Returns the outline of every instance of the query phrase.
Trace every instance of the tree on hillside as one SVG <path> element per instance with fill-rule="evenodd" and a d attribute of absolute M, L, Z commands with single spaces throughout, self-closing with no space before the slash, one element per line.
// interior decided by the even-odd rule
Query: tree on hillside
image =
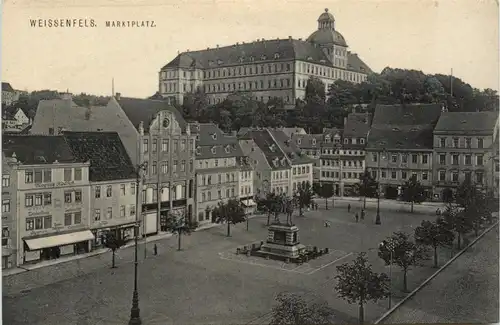
<path fill-rule="evenodd" d="M 407 279 L 407 273 L 410 267 L 418 265 L 421 262 L 428 259 L 426 247 L 422 245 L 418 245 L 411 241 L 409 236 L 406 232 L 393 232 L 393 235 L 384 242 L 389 244 L 380 245 L 378 255 L 385 263 L 387 265 L 391 265 L 391 249 L 392 251 L 392 264 L 402 268 L 404 277 L 403 279 L 404 291 L 408 292 Z"/>
<path fill-rule="evenodd" d="M 406 202 L 411 202 L 411 214 L 414 210 L 414 203 L 420 203 L 425 201 L 425 190 L 418 180 L 416 174 L 413 174 L 410 178 L 403 186 L 402 199 Z"/>
<path fill-rule="evenodd" d="M 208 105 L 208 97 L 204 91 L 203 87 L 197 87 L 193 92 L 189 92 L 185 94 L 182 106 L 183 110 L 185 116 L 190 119 L 197 120 L 200 116 L 200 115 L 204 113 L 203 111 L 207 109 Z"/>
<path fill-rule="evenodd" d="M 432 247 L 434 251 L 434 267 L 437 268 L 438 266 L 438 258 L 437 251 L 438 247 L 448 247 L 453 246 L 454 234 L 444 222 L 440 217 L 436 221 L 432 222 L 426 220 L 422 221 L 421 225 L 415 229 L 415 235 L 414 235 L 416 243 Z"/>
<path fill-rule="evenodd" d="M 326 98 L 325 85 L 319 78 L 312 76 L 307 81 L 306 87 L 305 90 L 305 101 L 307 102 L 311 102 L 324 103 Z"/>
<path fill-rule="evenodd" d="M 229 199 L 226 203 L 219 201 L 218 205 L 213 209 L 212 213 L 215 218 L 216 223 L 227 223 L 227 236 L 230 237 L 230 228 L 231 224 L 235 224 L 246 221 L 246 217 L 244 208 L 241 203 L 241 202 L 235 199 Z"/>
<path fill-rule="evenodd" d="M 356 184 L 356 190 L 355 190 L 358 194 L 359 196 L 363 196 L 363 208 L 366 209 L 366 198 L 369 197 L 376 197 L 377 193 L 378 184 L 371 174 L 368 170 L 365 170 L 363 174 L 361 174 L 359 178 L 360 182 Z"/>
<path fill-rule="evenodd" d="M 114 231 L 107 231 L 104 235 L 103 241 L 103 245 L 107 248 L 109 248 L 112 252 L 112 268 L 116 268 L 115 261 L 115 255 L 117 250 L 122 247 L 126 244 L 127 240 L 126 236 L 118 236 L 118 234 Z"/>
<path fill-rule="evenodd" d="M 198 225 L 197 222 L 193 222 L 186 216 L 186 212 L 183 208 L 182 210 L 173 210 L 176 212 L 169 212 L 167 219 L 167 229 L 174 234 L 178 235 L 178 250 L 181 250 L 182 235 L 190 235 L 192 231 L 196 229 Z"/>
<path fill-rule="evenodd" d="M 303 185 L 299 185 L 299 182 L 297 185 L 297 190 L 295 194 L 295 198 L 297 203 L 298 203 L 299 209 L 299 215 L 303 217 L 303 211 L 304 207 L 308 206 L 311 204 L 314 193 L 313 194 L 312 188 L 309 182 L 307 182 Z"/>
<path fill-rule="evenodd" d="M 364 324 L 364 307 L 368 301 L 376 302 L 389 296 L 389 277 L 384 273 L 379 274 L 372 271 L 372 266 L 367 262 L 366 253 L 359 253 L 355 260 L 350 263 L 345 263 L 337 267 L 337 274 L 334 278 L 338 281 L 335 288 L 339 296 L 350 304 L 357 304 L 359 308 L 359 323 Z"/>
<path fill-rule="evenodd" d="M 317 325 L 330 324 L 334 315 L 334 311 L 325 303 L 312 303 L 306 302 L 299 294 L 283 292 L 274 297 L 277 303 L 272 309 L 272 319 L 269 325 Z"/>

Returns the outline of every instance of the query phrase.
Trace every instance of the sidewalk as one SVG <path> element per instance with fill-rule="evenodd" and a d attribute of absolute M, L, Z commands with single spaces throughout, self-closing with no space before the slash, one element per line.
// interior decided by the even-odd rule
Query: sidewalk
<path fill-rule="evenodd" d="M 35 264 L 26 264 L 19 267 L 3 270 L 2 271 L 2 276 L 3 278 L 7 277 L 21 273 L 38 269 L 54 265 L 57 265 L 72 261 L 88 258 L 104 254 L 109 253 L 111 249 L 105 248 L 100 248 L 88 253 L 69 256 L 65 256 L 58 259 L 39 262 Z M 172 233 L 164 233 L 145 238 L 146 240 L 143 238 L 138 241 L 139 244 L 147 243 L 156 241 L 172 237 Z M 120 249 L 121 250 L 134 246 L 135 242 L 132 240 Z"/>

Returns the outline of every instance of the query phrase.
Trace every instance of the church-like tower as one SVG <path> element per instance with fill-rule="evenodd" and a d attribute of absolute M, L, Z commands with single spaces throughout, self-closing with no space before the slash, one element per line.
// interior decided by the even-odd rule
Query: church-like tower
<path fill-rule="evenodd" d="M 322 48 L 325 53 L 330 60 L 333 66 L 344 68 L 347 68 L 347 50 L 348 46 L 342 34 L 335 29 L 335 19 L 328 9 L 327 9 L 318 17 L 318 30 L 316 31 L 307 38 L 308 41 Z"/>

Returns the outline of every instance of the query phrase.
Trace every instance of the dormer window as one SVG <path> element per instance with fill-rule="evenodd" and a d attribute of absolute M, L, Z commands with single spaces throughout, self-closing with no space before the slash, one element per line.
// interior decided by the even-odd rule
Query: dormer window
<path fill-rule="evenodd" d="M 348 144 L 349 143 L 349 139 L 347 138 L 344 139 L 344 144 Z"/>
<path fill-rule="evenodd" d="M 241 63 L 245 60 L 244 59 L 243 57 L 239 57 L 238 61 Z"/>
<path fill-rule="evenodd" d="M 230 152 L 230 147 L 228 144 L 225 148 L 225 152 L 228 153 Z"/>
<path fill-rule="evenodd" d="M 223 61 L 219 59 L 218 58 L 217 63 L 218 65 L 222 65 L 223 63 Z"/>
<path fill-rule="evenodd" d="M 281 161 L 281 165 L 284 166 L 285 166 L 285 159 L 282 159 Z"/>
<path fill-rule="evenodd" d="M 312 144 L 315 145 L 316 145 L 316 139 L 312 139 Z"/>
<path fill-rule="evenodd" d="M 212 154 L 216 154 L 216 148 L 214 145 L 211 149 Z"/>
<path fill-rule="evenodd" d="M 273 143 L 269 148 L 271 152 L 275 152 L 275 146 Z"/>
<path fill-rule="evenodd" d="M 277 159 L 276 158 L 273 162 L 273 164 L 276 166 L 274 167 L 278 167 L 279 163 Z"/>
<path fill-rule="evenodd" d="M 364 67 L 360 67 L 360 71 L 364 72 L 365 70 L 365 68 Z"/>
<path fill-rule="evenodd" d="M 301 144 L 301 139 L 297 139 L 297 144 L 301 145 L 299 144 Z"/>
<path fill-rule="evenodd" d="M 214 64 L 214 62 L 210 60 L 209 60 L 208 64 L 210 65 L 208 66 L 213 66 Z"/>
<path fill-rule="evenodd" d="M 252 62 L 254 61 L 254 57 L 252 55 L 250 58 L 251 63 Z"/>
<path fill-rule="evenodd" d="M 261 60 L 266 60 L 267 59 L 266 55 L 262 55 L 261 58 Z"/>
<path fill-rule="evenodd" d="M 196 155 L 200 155 L 201 153 L 201 149 L 198 145 L 198 147 L 196 147 Z"/>
<path fill-rule="evenodd" d="M 274 59 L 279 59 L 280 57 L 279 53 L 275 53 L 274 55 Z"/>
<path fill-rule="evenodd" d="M 363 138 L 360 139 L 360 144 L 364 144 L 365 143 L 365 139 Z"/>
<path fill-rule="evenodd" d="M 213 132 L 212 137 L 215 141 L 217 139 L 217 135 L 218 134 L 214 133 Z"/>
<path fill-rule="evenodd" d="M 199 141 L 200 139 L 199 134 L 197 134 L 196 137 L 196 141 Z"/>
<path fill-rule="evenodd" d="M 312 57 L 308 56 L 310 57 L 307 57 L 308 62 L 309 61 L 312 61 Z"/>
<path fill-rule="evenodd" d="M 326 61 L 322 59 L 321 61 L 320 59 L 320 63 L 325 64 L 326 62 Z"/>

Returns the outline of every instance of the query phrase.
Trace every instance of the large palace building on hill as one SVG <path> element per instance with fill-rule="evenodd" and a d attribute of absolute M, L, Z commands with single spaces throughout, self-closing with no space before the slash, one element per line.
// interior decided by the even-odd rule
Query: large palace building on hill
<path fill-rule="evenodd" d="M 371 70 L 357 55 L 348 51 L 348 46 L 344 38 L 335 28 L 335 18 L 326 8 L 318 20 L 318 29 L 305 40 L 291 38 L 285 39 L 267 40 L 263 39 L 248 43 L 238 43 L 230 46 L 211 48 L 204 50 L 183 52 L 162 68 L 159 74 L 159 91 L 162 96 L 178 103 L 182 103 L 184 95 L 201 87 L 208 96 L 209 104 L 221 103 L 229 94 L 236 92 L 247 92 L 258 100 L 266 102 L 272 98 L 281 98 L 287 106 L 293 106 L 296 98 L 304 98 L 307 81 L 311 76 L 321 79 L 327 87 L 339 79 L 357 83 L 364 81 Z"/>

